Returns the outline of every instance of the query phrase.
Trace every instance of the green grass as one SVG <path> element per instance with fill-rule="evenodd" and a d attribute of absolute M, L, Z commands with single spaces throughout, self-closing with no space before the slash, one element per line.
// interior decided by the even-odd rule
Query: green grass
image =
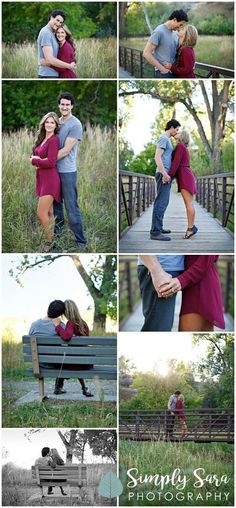
<path fill-rule="evenodd" d="M 68 401 L 50 401 L 30 403 L 18 406 L 15 403 L 17 397 L 10 397 L 6 390 L 3 391 L 2 408 L 2 426 L 10 428 L 16 427 L 20 428 L 29 427 L 52 428 L 57 426 L 60 427 L 90 428 L 95 427 L 116 427 L 116 407 L 115 403 L 86 402 L 81 401 L 68 403 Z"/>
<path fill-rule="evenodd" d="M 115 78 L 117 74 L 116 51 L 116 38 L 96 39 L 83 39 L 76 41 L 77 68 L 76 73 L 79 78 Z M 33 43 L 27 43 L 23 44 L 2 44 L 2 76 L 5 78 L 37 78 L 38 74 L 37 55 L 36 45 Z"/>
<path fill-rule="evenodd" d="M 211 443 L 207 444 L 193 443 L 136 442 L 120 440 L 120 478 L 125 488 L 120 500 L 120 505 L 135 506 L 177 506 L 184 506 L 225 505 L 232 506 L 234 502 L 233 469 L 234 458 L 233 451 L 233 446 L 223 443 Z M 158 500 L 138 500 L 134 498 L 129 501 L 128 498 L 127 477 L 127 470 L 130 468 L 137 468 L 140 474 L 159 474 L 163 475 L 173 473 L 175 468 L 181 468 L 181 475 L 185 474 L 189 480 L 185 488 L 181 491 L 184 495 L 188 492 L 199 493 L 203 496 L 208 492 L 212 493 L 221 491 L 230 492 L 228 501 L 220 501 L 213 498 L 203 501 L 194 499 L 187 501 L 176 501 L 175 498 L 171 501 Z M 205 484 L 199 490 L 192 486 L 196 480 L 193 476 L 193 471 L 197 468 L 205 468 L 205 474 L 200 476 L 205 477 L 209 474 L 215 473 L 219 478 L 223 475 L 227 475 L 230 480 L 228 484 L 217 488 L 213 485 Z M 155 492 L 160 491 L 160 488 L 150 484 L 139 485 L 132 491 L 142 493 Z M 165 487 L 163 492 L 169 492 L 176 495 L 177 490 L 169 484 Z"/>
<path fill-rule="evenodd" d="M 233 36 L 210 36 L 200 35 L 198 39 L 197 45 L 195 49 L 196 61 L 203 63 L 231 69 L 235 68 L 234 67 L 234 40 Z M 137 38 L 129 38 L 120 40 L 120 45 L 137 49 L 143 50 L 148 40 L 148 37 L 141 37 Z"/>
<path fill-rule="evenodd" d="M 87 129 L 81 143 L 78 155 L 78 185 L 79 203 L 84 223 L 85 234 L 88 241 L 85 252 L 116 252 L 116 201 L 117 197 L 116 190 L 116 135 L 108 129 L 103 130 L 98 126 L 93 128 L 87 125 Z M 41 252 L 44 241 L 43 233 L 36 216 L 37 198 L 34 194 L 35 182 L 35 169 L 28 160 L 32 150 L 33 136 L 29 131 L 24 129 L 3 135 L 3 181 L 2 185 L 3 193 L 2 205 L 3 209 L 2 252 Z M 78 250 L 76 243 L 67 223 L 60 239 L 55 241 L 54 252 L 74 252 Z"/>

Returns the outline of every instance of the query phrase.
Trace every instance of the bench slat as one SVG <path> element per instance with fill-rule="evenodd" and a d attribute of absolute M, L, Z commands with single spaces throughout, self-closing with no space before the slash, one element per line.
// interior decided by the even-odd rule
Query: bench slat
<path fill-rule="evenodd" d="M 64 344 L 60 346 L 38 346 L 38 353 L 40 354 L 45 353 L 43 354 L 48 354 L 52 353 L 53 355 L 58 354 L 62 354 L 67 353 L 65 354 L 86 355 L 90 355 L 92 349 L 92 354 L 97 355 L 116 355 L 117 349 L 116 347 L 95 347 L 97 346 L 89 347 L 85 347 L 87 346 L 81 347 L 77 346 L 73 347 L 68 345 L 68 347 Z M 23 354 L 31 354 L 31 349 L 30 344 L 23 345 Z"/>
<path fill-rule="evenodd" d="M 96 367 L 92 369 L 88 370 L 77 370 L 79 371 L 62 370 L 59 377 L 68 378 L 75 378 L 82 377 L 86 379 L 90 379 L 96 377 L 96 376 L 101 379 L 108 379 L 117 380 L 117 367 L 103 367 Z M 40 373 L 41 377 L 51 377 L 55 378 L 58 377 L 60 371 L 57 369 L 45 369 L 41 368 Z M 33 376 L 33 369 L 27 369 L 27 374 Z"/>
<path fill-rule="evenodd" d="M 62 364 L 67 365 L 65 364 L 72 365 L 72 364 L 79 365 L 95 364 L 98 365 L 115 365 L 117 361 L 116 356 L 112 357 L 108 357 L 86 356 L 88 357 L 68 355 L 64 357 L 59 355 L 44 355 L 42 354 L 38 356 L 39 362 L 41 364 L 45 363 L 52 364 Z M 32 355 L 25 355 L 23 359 L 27 362 L 32 362 Z M 40 364 L 40 373 L 41 373 L 42 366 Z"/>
<path fill-rule="evenodd" d="M 117 342 L 117 337 L 95 336 L 96 337 L 91 336 L 85 337 L 73 337 L 69 342 L 70 345 L 87 345 L 116 346 Z M 37 343 L 41 345 L 65 345 L 65 341 L 58 337 L 41 336 L 37 336 Z M 30 344 L 30 336 L 26 335 L 23 338 L 23 344 Z"/>

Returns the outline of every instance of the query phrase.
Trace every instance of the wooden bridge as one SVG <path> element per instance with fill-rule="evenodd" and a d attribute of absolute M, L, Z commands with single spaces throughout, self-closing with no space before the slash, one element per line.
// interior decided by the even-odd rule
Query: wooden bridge
<path fill-rule="evenodd" d="M 124 253 L 151 253 L 155 252 L 188 253 L 234 253 L 234 241 L 232 232 L 234 225 L 234 173 L 226 173 L 197 177 L 199 192 L 195 205 L 196 209 L 196 224 L 200 231 L 191 240 L 182 240 L 187 227 L 186 212 L 181 194 L 174 191 L 174 183 L 172 188 L 169 205 L 165 213 L 164 227 L 172 230 L 171 242 L 163 242 L 150 240 L 150 230 L 152 218 L 152 204 L 155 198 L 156 183 L 154 177 L 124 171 L 120 171 L 120 206 L 119 211 L 120 233 L 119 252 Z"/>
<path fill-rule="evenodd" d="M 189 409 L 185 410 L 187 428 L 187 432 L 183 435 L 181 431 L 181 428 L 178 416 L 178 410 L 175 411 L 176 415 L 172 422 L 168 410 L 162 409 L 132 410 L 119 410 L 119 432 L 120 438 L 141 441 L 155 440 L 168 441 L 192 441 L 201 443 L 214 442 L 219 442 L 234 443 L 234 412 L 230 409 L 214 409 L 208 408 L 206 409 Z"/>
<path fill-rule="evenodd" d="M 130 74 L 130 77 L 143 78 L 154 78 L 155 74 L 154 67 L 147 62 L 144 58 L 141 50 L 123 46 L 119 46 L 119 64 L 124 70 Z M 195 73 L 197 78 L 234 78 L 234 70 L 222 67 L 196 62 L 195 67 Z"/>

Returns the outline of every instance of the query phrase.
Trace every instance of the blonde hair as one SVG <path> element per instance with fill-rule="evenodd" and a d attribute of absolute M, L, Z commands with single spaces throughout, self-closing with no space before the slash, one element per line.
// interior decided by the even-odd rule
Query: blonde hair
<path fill-rule="evenodd" d="M 192 25 L 187 25 L 184 40 L 182 46 L 194 47 L 196 45 L 198 36 L 198 32 L 196 28 Z"/>
<path fill-rule="evenodd" d="M 35 148 L 42 143 L 41 142 L 45 139 L 46 134 L 45 123 L 47 119 L 52 118 L 55 122 L 56 126 L 55 127 L 54 134 L 57 134 L 59 131 L 59 119 L 56 113 L 54 112 L 50 112 L 46 114 L 45 114 L 43 118 L 41 120 L 39 126 L 39 128 L 36 135 L 36 139 L 35 141 L 34 148 Z"/>
<path fill-rule="evenodd" d="M 190 142 L 190 137 L 189 132 L 185 129 L 183 129 L 180 134 L 180 143 L 181 141 L 184 145 L 188 146 Z"/>
<path fill-rule="evenodd" d="M 181 400 L 184 404 L 184 397 L 181 393 L 179 396 L 179 400 Z"/>
<path fill-rule="evenodd" d="M 83 335 L 85 332 L 85 324 L 81 316 L 78 308 L 74 301 L 70 300 L 65 300 L 64 305 L 65 303 L 65 316 L 68 320 L 73 322 L 78 328 L 80 333 Z"/>

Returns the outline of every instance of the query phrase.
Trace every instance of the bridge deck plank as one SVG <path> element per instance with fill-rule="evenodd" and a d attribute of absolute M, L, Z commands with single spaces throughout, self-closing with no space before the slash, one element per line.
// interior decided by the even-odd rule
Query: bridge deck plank
<path fill-rule="evenodd" d="M 164 227 L 172 230 L 171 238 L 170 242 L 151 241 L 149 234 L 152 216 L 152 206 L 138 219 L 130 229 L 126 231 L 120 240 L 119 245 L 119 249 L 120 253 L 151 253 L 155 252 L 160 253 L 215 253 L 217 254 L 234 252 L 234 242 L 233 235 L 225 229 L 204 209 L 197 203 L 195 203 L 196 209 L 196 225 L 199 229 L 199 233 L 189 240 L 183 240 L 183 235 L 187 227 L 185 209 L 181 195 L 172 190 L 169 204 L 165 216 Z"/>

